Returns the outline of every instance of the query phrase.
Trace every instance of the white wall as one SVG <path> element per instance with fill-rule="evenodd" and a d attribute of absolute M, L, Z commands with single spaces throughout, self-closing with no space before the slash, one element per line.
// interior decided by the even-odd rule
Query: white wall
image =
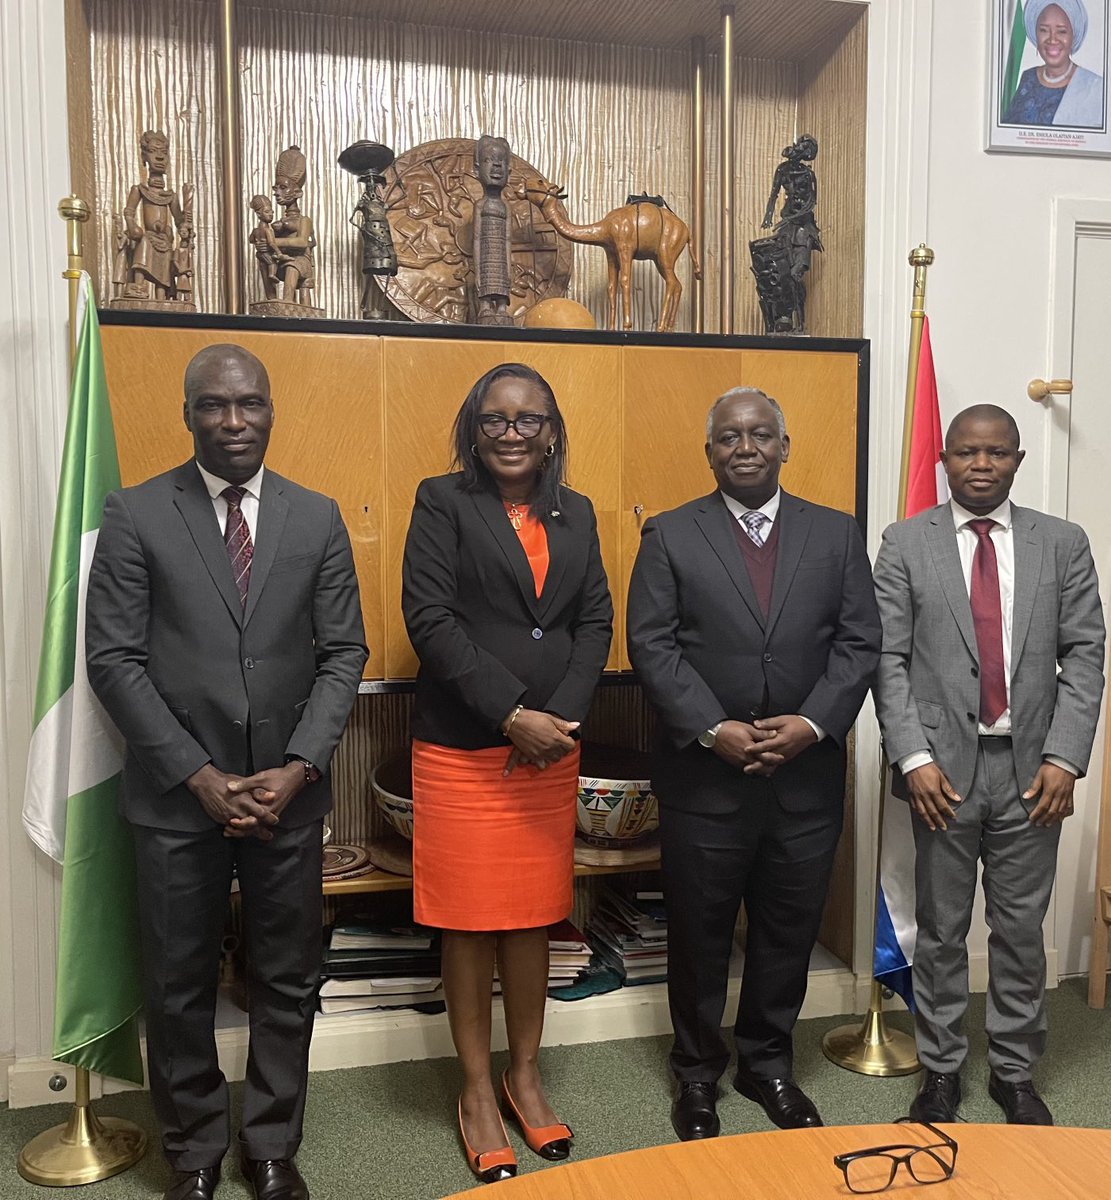
<path fill-rule="evenodd" d="M 921 240 L 933 248 L 937 259 L 929 271 L 927 300 L 943 423 L 969 404 L 992 401 L 1009 409 L 1018 421 L 1027 456 L 1015 483 L 1015 501 L 1064 516 L 1062 488 L 1048 477 L 1051 439 L 1068 439 L 1064 424 L 1025 395 L 1028 380 L 1069 374 L 1067 364 L 1049 362 L 1054 197 L 1105 198 L 1111 195 L 1111 160 L 984 153 L 988 77 L 989 2 L 970 4 L 965 0 L 875 0 L 871 6 L 869 188 L 866 335 L 874 339 L 872 549 L 896 505 L 889 462 L 898 463 L 898 444 L 893 440 L 904 377 L 911 277 L 904 255 Z M 1064 931 L 1088 927 L 1092 895 L 1077 874 L 1077 854 L 1064 838 L 1055 908 L 1046 924 L 1051 945 L 1059 942 L 1061 975 L 1087 969 L 1079 940 Z M 881 240 L 885 227 L 909 225 L 904 245 Z M 969 947 L 975 955 L 987 949 L 983 926 L 975 930 Z M 1111 518 L 1102 529 L 1088 529 L 1092 541 L 1111 535 Z M 878 139 L 895 135 L 900 146 L 880 146 Z M 907 184 L 914 194 L 898 193 Z"/>

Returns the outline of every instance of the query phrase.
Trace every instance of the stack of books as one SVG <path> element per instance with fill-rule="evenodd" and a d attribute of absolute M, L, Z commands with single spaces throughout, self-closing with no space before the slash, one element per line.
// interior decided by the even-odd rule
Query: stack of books
<path fill-rule="evenodd" d="M 330 1014 L 389 1008 L 417 1007 L 424 1011 L 442 1011 L 443 1001 L 440 973 L 440 954 L 432 931 L 409 924 L 388 925 L 369 918 L 353 918 L 335 926 L 325 952 L 321 971 L 320 1008 L 323 1013 Z"/>
<path fill-rule="evenodd" d="M 590 963 L 591 947 L 581 931 L 569 921 L 565 920 L 548 928 L 549 947 L 549 987 L 562 987 L 574 982 Z"/>
<path fill-rule="evenodd" d="M 599 960 L 620 972 L 626 986 L 662 982 L 667 979 L 667 924 L 661 894 L 652 890 L 625 894 L 609 886 L 600 895 L 594 912 L 587 926 L 588 939 Z"/>

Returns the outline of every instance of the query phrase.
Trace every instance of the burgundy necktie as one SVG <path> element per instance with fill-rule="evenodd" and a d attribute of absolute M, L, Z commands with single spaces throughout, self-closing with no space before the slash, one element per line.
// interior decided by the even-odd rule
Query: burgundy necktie
<path fill-rule="evenodd" d="M 221 493 L 228 507 L 224 538 L 234 577 L 242 602 L 245 607 L 249 583 L 253 546 L 249 528 L 240 504 L 247 489 L 230 485 Z"/>
<path fill-rule="evenodd" d="M 968 527 L 977 535 L 978 541 L 972 564 L 970 598 L 980 664 L 980 722 L 990 728 L 1007 709 L 1007 694 L 1003 648 L 1002 616 L 997 555 L 990 535 L 997 522 L 989 519 L 979 519 L 968 522 Z"/>

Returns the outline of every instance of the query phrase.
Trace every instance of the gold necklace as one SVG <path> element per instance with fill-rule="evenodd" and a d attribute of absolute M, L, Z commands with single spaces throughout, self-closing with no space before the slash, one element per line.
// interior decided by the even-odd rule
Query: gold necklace
<path fill-rule="evenodd" d="M 516 502 L 507 502 L 507 511 L 511 524 L 517 532 L 522 528 L 526 513 L 519 508 Z"/>

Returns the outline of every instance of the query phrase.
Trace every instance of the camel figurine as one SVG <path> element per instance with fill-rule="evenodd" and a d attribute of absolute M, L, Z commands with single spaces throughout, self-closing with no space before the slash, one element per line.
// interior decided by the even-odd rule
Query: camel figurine
<path fill-rule="evenodd" d="M 683 287 L 674 268 L 684 249 L 689 247 L 695 279 L 702 279 L 701 266 L 690 243 L 690 233 L 686 224 L 668 208 L 654 198 L 624 205 L 611 211 L 598 222 L 586 225 L 572 224 L 562 203 L 565 195 L 560 187 L 534 175 L 525 179 L 521 194 L 539 208 L 544 217 L 562 237 L 577 243 L 602 246 L 606 254 L 608 267 L 609 328 L 617 328 L 618 285 L 623 299 L 623 329 L 632 329 L 631 304 L 632 264 L 635 259 L 653 261 L 665 282 L 665 295 L 656 331 L 671 332 L 675 325 Z"/>

